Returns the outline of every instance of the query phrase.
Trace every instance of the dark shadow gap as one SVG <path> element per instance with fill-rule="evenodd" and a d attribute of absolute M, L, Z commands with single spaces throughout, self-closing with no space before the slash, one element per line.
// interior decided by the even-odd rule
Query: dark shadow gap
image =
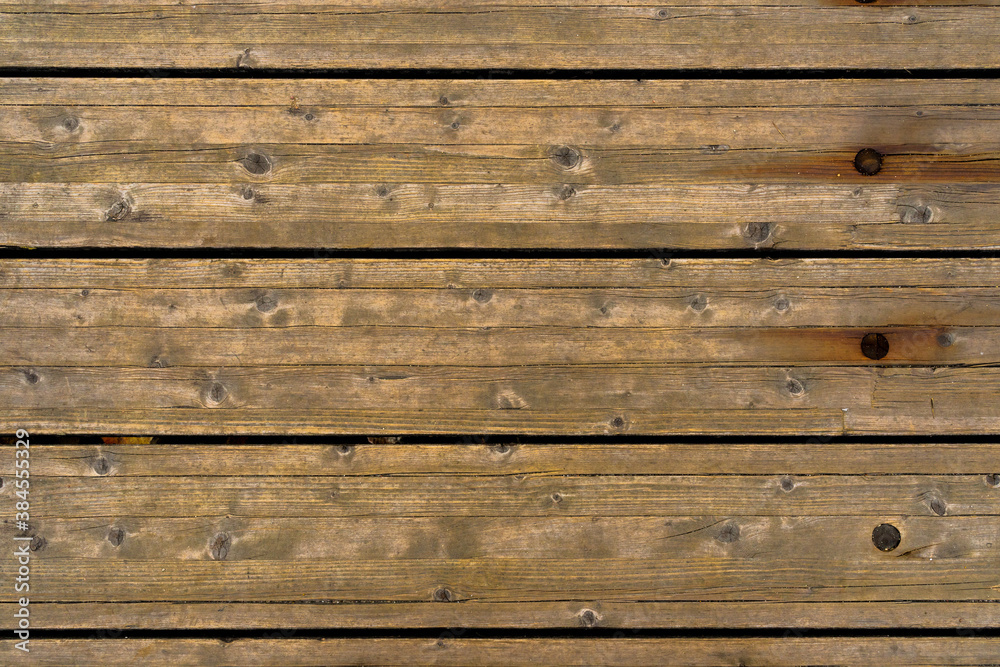
<path fill-rule="evenodd" d="M 109 248 L 103 247 L 40 248 L 0 247 L 0 259 L 286 259 L 445 260 L 533 259 L 538 260 L 579 259 L 659 259 L 665 262 L 672 259 L 893 259 L 930 259 L 937 258 L 960 259 L 992 258 L 1000 256 L 1000 249 L 926 250 L 787 250 L 774 248 L 754 249 L 689 250 L 665 247 L 624 249 L 593 249 L 534 248 L 516 249 L 488 248 L 378 248 L 368 249 L 308 248 L 175 248 L 140 247 Z"/>
<path fill-rule="evenodd" d="M 938 69 L 877 69 L 855 68 L 825 69 L 719 69 L 715 68 L 657 69 L 588 68 L 584 69 L 506 69 L 390 68 L 368 69 L 329 68 L 325 69 L 259 68 L 149 68 L 129 67 L 121 68 L 99 67 L 0 67 L 0 77 L 114 77 L 268 79 L 472 79 L 505 80 L 534 79 L 563 80 L 597 79 L 672 80 L 718 79 L 765 80 L 796 79 L 881 79 L 893 78 L 916 79 L 955 78 L 974 79 L 1000 79 L 1000 68 Z"/>
<path fill-rule="evenodd" d="M 902 628 L 859 629 L 841 628 L 817 629 L 785 628 L 754 630 L 708 629 L 691 628 L 654 629 L 584 628 L 559 628 L 539 630 L 514 628 L 499 628 L 479 629 L 440 628 L 342 629 L 303 629 L 281 628 L 272 629 L 144 630 L 89 630 L 83 629 L 63 630 L 31 629 L 31 640 L 58 639 L 167 639 L 194 638 L 216 639 L 226 642 L 249 639 L 275 639 L 312 638 L 345 639 L 386 637 L 391 638 L 439 639 L 443 641 L 469 639 L 524 639 L 593 638 L 616 639 L 641 638 L 676 639 L 691 638 L 728 639 L 835 638 L 896 637 L 900 638 L 997 637 L 1000 633 L 997 628 L 938 628 L 924 629 Z"/>
<path fill-rule="evenodd" d="M 564 435 L 558 436 L 503 434 L 467 434 L 453 433 L 406 435 L 380 433 L 318 436 L 274 435 L 180 435 L 150 436 L 146 434 L 109 433 L 102 435 L 58 435 L 31 431 L 32 442 L 37 445 L 69 444 L 73 445 L 104 444 L 103 438 L 152 437 L 160 445 L 204 445 L 221 444 L 272 445 L 290 444 L 307 445 L 354 445 L 385 444 L 422 445 L 498 445 L 565 444 L 626 445 L 633 444 L 670 445 L 715 444 L 752 445 L 772 444 L 776 445 L 799 444 L 836 446 L 841 445 L 947 444 L 1000 444 L 1000 433 L 971 435 L 849 436 L 806 435 L 800 436 L 721 435 L 715 436 L 683 435 Z"/>

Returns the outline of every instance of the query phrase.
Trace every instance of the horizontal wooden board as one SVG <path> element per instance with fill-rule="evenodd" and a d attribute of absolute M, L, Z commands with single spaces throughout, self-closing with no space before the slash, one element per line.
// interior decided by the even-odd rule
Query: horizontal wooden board
<path fill-rule="evenodd" d="M 332 250 L 371 248 L 571 248 L 879 250 L 996 249 L 1000 142 L 994 132 L 1000 87 L 982 80 L 705 81 L 245 80 L 141 80 L 0 78 L 0 245 L 38 247 L 305 248 L 320 256 Z M 857 173 L 853 158 L 864 147 L 884 154 L 882 170 L 872 177 Z"/>
<path fill-rule="evenodd" d="M 943 68 L 996 67 L 998 60 L 992 46 L 998 22 L 992 0 L 967 4 L 949 0 L 883 1 L 865 5 L 845 0 L 734 0 L 662 5 L 627 0 L 611 5 L 594 1 L 542 3 L 521 0 L 498 6 L 475 0 L 447 3 L 437 0 L 411 0 L 402 3 L 332 4 L 283 0 L 266 6 L 240 3 L 150 4 L 78 0 L 55 3 L 28 2 L 0 4 L 0 43 L 8 66 L 201 68 L 313 70 L 327 68 L 637 68 Z"/>
<path fill-rule="evenodd" d="M 210 260 L 101 261 L 78 264 L 56 279 L 45 262 L 10 260 L 0 263 L 0 323 L 6 331 L 0 347 L 0 425 L 48 432 L 203 433 L 633 433 L 976 433 L 996 427 L 997 352 L 992 344 L 1000 295 L 993 260 L 817 260 L 786 263 L 757 260 L 668 261 L 625 260 L 608 283 L 625 284 L 633 270 L 637 287 L 599 287 L 607 260 L 490 262 L 438 261 L 422 273 L 423 261 L 398 262 L 359 262 L 355 278 L 353 260 L 303 260 L 214 262 Z M 865 356 L 861 340 L 877 331 L 889 347 L 878 361 Z M 266 287 L 228 287 L 257 272 Z M 193 281 L 209 284 L 218 275 L 219 287 L 175 287 Z M 889 267 L 877 280 L 864 268 Z M 758 271 L 747 285 L 740 277 Z"/>
<path fill-rule="evenodd" d="M 546 473 L 491 476 L 443 475 L 332 478 L 318 475 L 277 476 L 254 479 L 227 477 L 92 477 L 86 478 L 34 477 L 32 491 L 44 499 L 32 512 L 33 521 L 43 522 L 59 519 L 130 516 L 153 517 L 213 516 L 310 518 L 461 516 L 467 514 L 492 517 L 619 516 L 646 515 L 660 517 L 691 516 L 699 513 L 777 517 L 786 516 L 864 515 L 873 519 L 888 515 L 957 516 L 994 515 L 1000 512 L 1000 492 L 986 477 L 996 472 L 988 467 L 981 474 L 944 476 L 881 476 L 805 475 L 735 476 L 725 480 L 710 476 L 631 476 L 597 475 L 575 476 Z M 724 480 L 728 492 L 719 493 Z M 13 488 L 3 490 L 12 498 Z"/>
<path fill-rule="evenodd" d="M 662 444 L 613 442 L 560 444 L 528 442 L 503 437 L 463 436 L 431 443 L 396 442 L 373 438 L 374 442 L 333 444 L 300 442 L 297 438 L 274 439 L 266 444 L 178 444 L 50 444 L 50 437 L 32 445 L 31 471 L 43 477 L 85 477 L 103 475 L 140 478 L 193 476 L 208 477 L 327 475 L 377 475 L 454 474 L 478 475 L 501 474 L 629 475 L 638 471 L 650 475 L 740 474 L 745 475 L 978 475 L 1000 471 L 1000 443 L 861 443 L 815 437 L 790 443 L 703 442 Z M 0 464 L 14 470 L 14 448 L 0 448 Z"/>
<path fill-rule="evenodd" d="M 472 628 L 493 628 L 538 630 L 600 628 L 634 632 L 637 628 L 766 630 L 787 628 L 856 630 L 889 629 L 957 630 L 967 636 L 996 627 L 1000 613 L 1000 602 L 890 602 L 713 602 L 707 601 L 613 602 L 591 601 L 519 602 L 512 604 L 480 603 L 472 600 L 450 605 L 421 602 L 384 604 L 327 604 L 276 602 L 32 602 L 31 619 L 35 628 L 90 630 L 92 639 L 115 639 L 134 629 L 168 630 L 189 629 L 245 632 L 255 630 L 274 638 L 291 638 L 303 630 L 358 629 L 387 631 L 420 628 L 448 628 L 457 637 Z M 17 603 L 0 603 L 3 619 L 14 618 Z"/>
<path fill-rule="evenodd" d="M 201 628 L 281 627 L 477 627 L 777 627 L 797 624 L 800 612 L 808 627 L 987 627 L 997 621 L 1000 493 L 991 445 L 867 445 L 862 443 L 581 445 L 533 444 L 198 445 L 46 444 L 37 435 L 30 450 L 32 514 L 27 531 L 4 522 L 6 537 L 31 537 L 31 595 L 37 627 L 79 627 L 81 610 L 96 609 L 88 628 L 161 627 L 175 622 Z M 888 465 L 904 456 L 925 474 L 849 473 L 869 460 Z M 899 546 L 883 552 L 873 544 L 873 529 L 888 522 L 899 530 Z M 832 465 L 823 450 L 842 449 L 845 466 L 835 473 L 816 473 Z M 14 502 L 15 479 L 4 477 L 0 497 Z M 285 622 L 276 624 L 276 605 L 294 603 Z M 16 562 L 0 562 L 0 574 L 12 577 Z M 141 608 L 152 616 L 115 624 Z M 220 605 L 208 619 L 198 603 Z M 318 616 L 298 625 L 311 608 Z M 15 456 L 3 448 L 5 467 Z"/>
<path fill-rule="evenodd" d="M 590 665 L 595 663 L 613 665 L 662 665 L 666 656 L 673 665 L 692 667 L 749 664 L 766 664 L 780 667 L 804 664 L 862 666 L 876 663 L 921 666 L 990 665 L 1000 647 L 1000 639 L 992 637 L 926 637 L 718 638 L 600 638 L 492 639 L 463 638 L 450 631 L 440 637 L 324 639 L 296 638 L 242 639 L 226 641 L 215 639 L 67 639 L 31 640 L 32 664 L 64 666 L 69 661 L 77 665 L 192 665 L 215 664 L 314 666 L 334 664 L 456 665 Z M 7 654 L 13 653 L 15 640 L 3 640 L 0 647 Z"/>

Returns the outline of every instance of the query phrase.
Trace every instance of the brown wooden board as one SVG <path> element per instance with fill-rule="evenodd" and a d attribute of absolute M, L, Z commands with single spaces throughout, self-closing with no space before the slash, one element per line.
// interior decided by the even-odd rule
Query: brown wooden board
<path fill-rule="evenodd" d="M 354 260 L 289 260 L 271 268 L 289 270 L 258 286 L 227 287 L 225 281 L 241 282 L 246 260 L 93 261 L 56 276 L 36 268 L 49 262 L 7 260 L 0 263 L 0 400 L 0 428 L 46 432 L 199 433 L 323 433 L 790 434 L 980 433 L 996 430 L 997 352 L 994 345 L 998 289 L 992 259 L 896 261 L 875 287 L 862 259 L 796 261 L 795 279 L 786 280 L 788 267 L 765 260 L 649 260 L 629 263 L 635 275 L 604 281 L 601 260 L 523 260 L 517 278 L 503 278 L 504 262 L 443 261 L 423 269 L 423 259 L 359 263 L 359 277 L 353 277 Z M 223 277 L 216 287 L 197 286 L 199 275 Z M 742 271 L 756 272 L 755 285 L 738 281 Z"/>
<path fill-rule="evenodd" d="M 874 445 L 805 440 L 786 444 L 546 444 L 542 443 L 316 444 L 35 444 L 31 449 L 33 510 L 28 531 L 4 523 L 3 534 L 31 537 L 32 620 L 36 628 L 164 629 L 470 627 L 529 628 L 891 628 L 990 628 L 1000 620 L 996 571 L 1000 561 L 1000 487 L 995 446 L 910 444 Z M 875 544 L 874 531 L 885 523 L 898 529 L 899 545 Z M 14 480 L 4 476 L 0 499 L 13 500 Z M 13 577 L 14 559 L 0 560 L 0 574 Z M 8 447 L 2 462 L 9 468 L 14 456 Z M 888 467 L 906 474 L 877 472 Z"/>
<path fill-rule="evenodd" d="M 870 4 L 846 0 L 711 0 L 663 4 L 632 0 L 610 4 L 594 0 L 518 1 L 499 4 L 473 0 L 382 0 L 378 2 L 283 0 L 262 5 L 252 2 L 145 3 L 76 0 L 51 2 L 5 0 L 0 6 L 0 62 L 7 66 L 44 67 L 287 69 L 305 71 L 329 68 L 514 68 L 777 69 L 986 68 L 1000 64 L 995 42 L 1000 23 L 995 0 L 879 0 Z"/>
<path fill-rule="evenodd" d="M 245 639 L 227 642 L 214 639 L 102 639 L 97 641 L 62 639 L 38 642 L 32 664 L 64 666 L 68 661 L 76 665 L 214 665 L 218 664 L 316 666 L 338 664 L 451 665 L 585 665 L 600 664 L 634 666 L 671 664 L 683 667 L 716 667 L 720 665 L 765 664 L 781 667 L 805 664 L 861 666 L 875 664 L 902 664 L 914 666 L 965 666 L 993 664 L 1000 642 L 997 638 L 932 637 L 928 638 L 740 638 L 723 640 L 698 638 L 672 639 L 623 638 L 589 639 L 467 639 L 448 634 L 439 638 L 421 639 L 386 638 L 342 639 Z M 12 650 L 13 640 L 0 642 L 0 650 Z"/>
<path fill-rule="evenodd" d="M 692 81 L 262 80 L 225 79 L 145 80 L 6 78 L 0 89 L 0 245 L 15 247 L 192 248 L 302 248 L 321 258 L 334 250 L 388 248 L 750 250 L 978 250 L 998 248 L 1000 86 L 981 80 Z M 864 176 L 854 167 L 857 152 L 870 148 L 883 155 L 881 172 Z"/>

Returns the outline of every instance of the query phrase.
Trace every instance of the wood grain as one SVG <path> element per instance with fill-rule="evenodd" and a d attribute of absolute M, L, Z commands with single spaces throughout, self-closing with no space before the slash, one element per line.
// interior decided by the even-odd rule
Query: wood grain
<path fill-rule="evenodd" d="M 353 262 L 304 259 L 256 266 L 265 287 L 225 287 L 226 281 L 243 282 L 246 262 L 169 260 L 80 264 L 56 280 L 32 261 L 10 260 L 2 263 L 0 395 L 6 408 L 0 424 L 43 432 L 208 433 L 634 433 L 977 433 L 996 424 L 995 312 L 1000 301 L 992 260 L 883 261 L 817 260 L 784 264 L 757 260 L 632 261 L 636 282 L 679 286 L 599 287 L 604 260 L 520 260 L 517 287 L 496 287 L 490 279 L 503 263 L 466 264 L 463 259 L 430 264 L 425 278 L 421 261 L 397 264 L 392 261 L 361 263 L 355 278 Z M 886 337 L 889 352 L 877 361 L 864 356 L 861 339 L 874 330 Z M 874 286 L 864 267 L 892 265 L 882 280 L 899 277 L 893 287 Z M 177 288 L 202 271 L 204 282 L 222 276 L 218 287 Z M 739 284 L 739 276 L 757 269 L 756 284 Z M 130 275 L 145 271 L 145 283 L 133 283 Z M 433 285 L 437 287 L 378 287 L 395 284 Z"/>
<path fill-rule="evenodd" d="M 799 624 L 810 627 L 988 627 L 997 621 L 1000 498 L 993 446 L 841 443 L 818 440 L 784 444 L 407 444 L 108 445 L 42 444 L 31 447 L 32 525 L 19 533 L 5 521 L 3 534 L 31 536 L 32 599 L 35 628 L 162 628 L 177 623 L 199 628 L 336 627 L 784 627 Z M 872 530 L 884 522 L 898 527 L 899 547 L 882 552 L 873 545 Z M 920 474 L 862 473 L 866 467 L 897 466 L 903 460 Z M 13 503 L 14 478 L 3 478 L 0 496 Z M 17 563 L 0 562 L 0 573 L 9 577 Z M 294 603 L 281 623 L 277 607 Z M 4 465 L 14 459 L 10 448 L 4 448 Z M 845 464 L 832 471 L 838 453 Z"/>
<path fill-rule="evenodd" d="M 405 248 L 521 248 L 902 250 L 995 249 L 1000 145 L 994 132 L 1000 88 L 988 82 L 963 80 L 696 81 L 254 80 L 140 80 L 0 78 L 0 245 L 33 247 L 306 248 L 320 256 L 336 249 Z M 885 154 L 882 171 L 865 177 L 853 167 L 854 155 L 867 146 Z"/>
<path fill-rule="evenodd" d="M 244 602 L 36 602 L 30 609 L 36 628 L 92 630 L 92 640 L 116 639 L 129 630 L 164 630 L 193 629 L 221 631 L 257 631 L 277 639 L 293 637 L 302 630 L 359 629 L 366 630 L 433 629 L 448 628 L 457 637 L 471 628 L 527 629 L 545 631 L 595 627 L 633 631 L 638 628 L 763 630 L 792 628 L 811 629 L 920 629 L 935 632 L 946 628 L 960 631 L 967 636 L 996 627 L 999 605 L 994 602 L 818 602 L 640 602 L 567 601 L 500 604 L 469 601 L 454 605 L 399 602 L 391 604 L 336 604 Z M 0 603 L 4 617 L 13 617 L 17 604 Z"/>
<path fill-rule="evenodd" d="M 593 1 L 546 3 L 519 0 L 499 7 L 471 0 L 450 3 L 434 0 L 365 4 L 345 2 L 338 5 L 281 1 L 262 7 L 247 3 L 149 4 L 78 0 L 48 4 L 36 2 L 0 4 L 0 42 L 8 66 L 74 66 L 237 69 L 278 68 L 304 71 L 328 68 L 632 68 L 661 69 L 692 68 L 947 68 L 996 67 L 997 61 L 992 45 L 998 20 L 991 0 L 967 4 L 947 0 L 889 1 L 865 6 L 846 0 L 786 0 L 764 3 L 759 0 L 702 1 L 680 5 L 654 5 L 625 0 L 612 6 Z"/>
<path fill-rule="evenodd" d="M 34 665 L 65 665 L 67 660 L 79 665 L 191 665 L 214 664 L 315 666 L 334 664 L 465 665 L 588 665 L 596 663 L 614 665 L 660 665 L 667 656 L 672 664 L 689 667 L 749 664 L 788 666 L 805 664 L 862 666 L 877 663 L 920 666 L 985 665 L 994 659 L 1000 640 L 990 637 L 917 637 L 895 638 L 872 637 L 776 638 L 606 638 L 486 639 L 460 638 L 451 633 L 440 638 L 418 639 L 390 638 L 324 639 L 242 639 L 224 642 L 214 639 L 106 639 L 99 641 L 72 639 L 42 640 L 32 645 Z M 14 640 L 4 640 L 0 645 L 3 651 L 13 651 Z"/>

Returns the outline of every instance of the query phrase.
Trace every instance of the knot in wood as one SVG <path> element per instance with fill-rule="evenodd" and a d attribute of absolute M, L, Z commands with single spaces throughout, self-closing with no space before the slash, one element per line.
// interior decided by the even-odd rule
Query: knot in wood
<path fill-rule="evenodd" d="M 132 212 L 132 208 L 130 202 L 125 198 L 123 197 L 114 202 L 105 215 L 105 221 L 110 222 L 116 222 L 126 219 Z"/>
<path fill-rule="evenodd" d="M 248 154 L 237 162 L 248 172 L 255 175 L 262 175 L 270 171 L 271 167 L 271 162 L 267 157 L 259 153 L 254 152 Z"/>
<path fill-rule="evenodd" d="M 231 545 L 231 538 L 229 534 L 223 532 L 216 535 L 210 543 L 210 552 L 213 559 L 221 561 L 227 558 Z"/>
<path fill-rule="evenodd" d="M 121 545 L 125 538 L 125 531 L 120 527 L 113 527 L 109 532 L 107 539 L 113 546 L 117 547 Z"/>
<path fill-rule="evenodd" d="M 561 146 L 554 149 L 550 152 L 550 158 L 555 164 L 564 169 L 568 170 L 577 166 L 580 162 L 582 157 L 579 151 L 571 147 L 565 146 Z"/>
<path fill-rule="evenodd" d="M 439 587 L 434 591 L 433 596 L 433 600 L 437 602 L 450 602 L 454 601 L 454 597 L 452 591 L 445 587 Z"/>
<path fill-rule="evenodd" d="M 722 543 L 732 543 L 738 540 L 741 532 L 738 524 L 730 521 L 723 525 L 715 536 L 716 540 Z"/>

